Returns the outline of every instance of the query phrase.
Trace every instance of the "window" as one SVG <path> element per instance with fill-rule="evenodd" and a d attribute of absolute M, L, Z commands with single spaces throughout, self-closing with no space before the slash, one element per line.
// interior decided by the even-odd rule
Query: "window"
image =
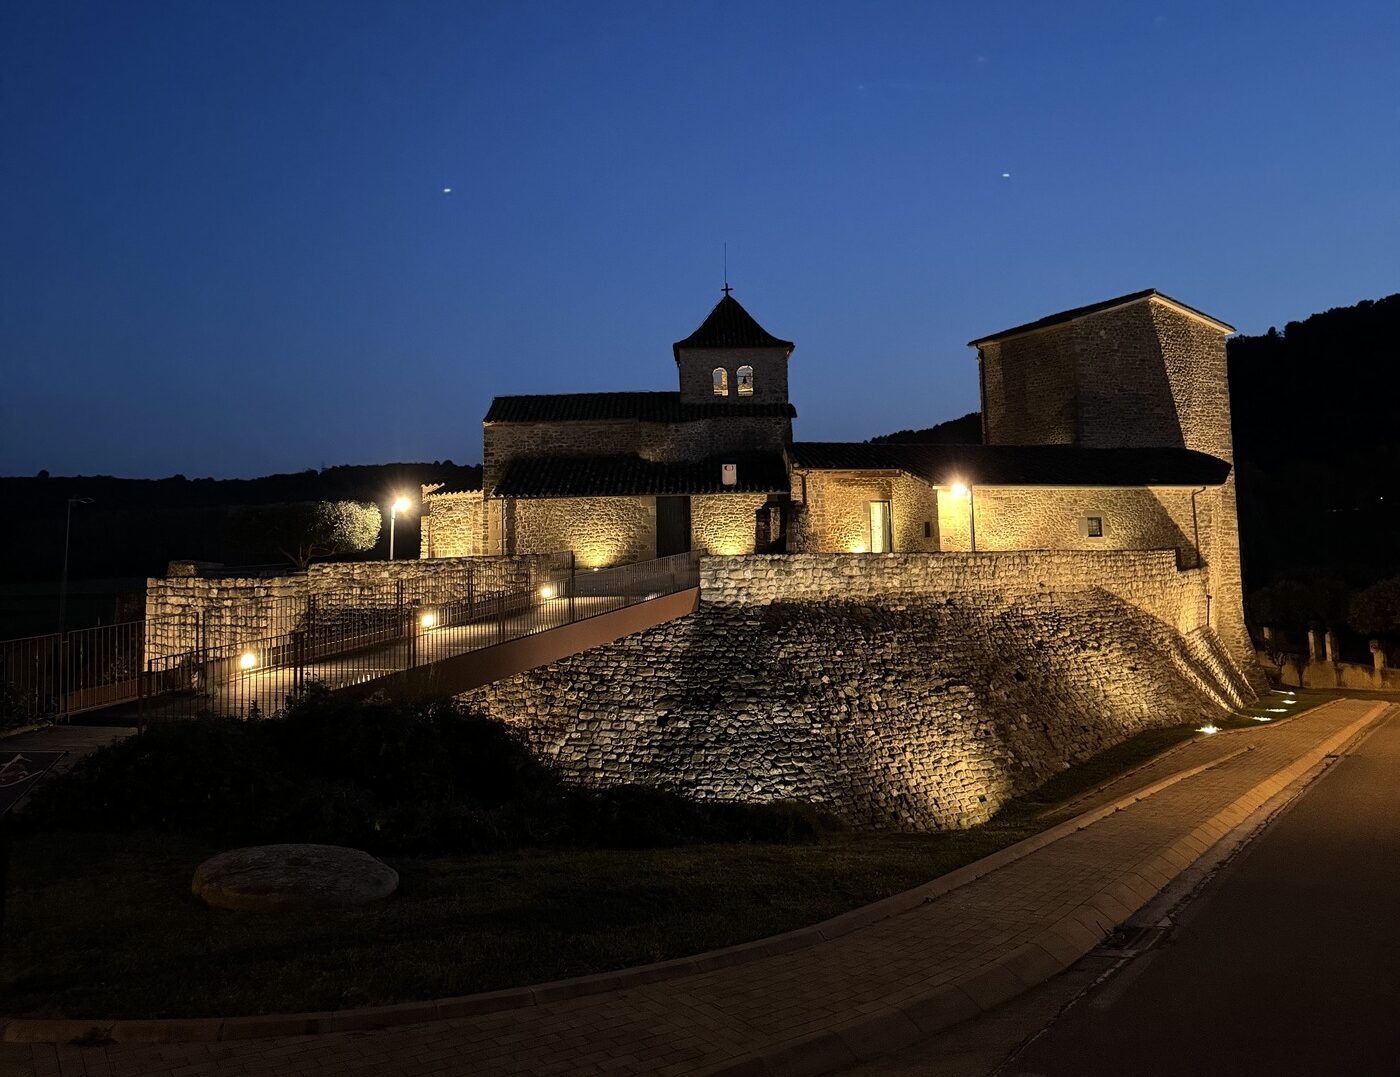
<path fill-rule="evenodd" d="M 753 394 L 753 368 L 750 366 L 740 366 L 737 370 L 737 395 L 748 396 Z"/>
<path fill-rule="evenodd" d="M 1085 522 L 1086 524 L 1086 535 L 1090 538 L 1103 538 L 1103 521 L 1101 517 L 1087 517 Z"/>
<path fill-rule="evenodd" d="M 932 538 L 931 521 L 924 521 L 923 526 L 923 534 L 925 539 Z"/>
<path fill-rule="evenodd" d="M 729 393 L 728 376 L 727 370 L 723 368 L 715 368 L 713 372 L 713 387 L 714 395 L 719 396 L 727 396 Z"/>

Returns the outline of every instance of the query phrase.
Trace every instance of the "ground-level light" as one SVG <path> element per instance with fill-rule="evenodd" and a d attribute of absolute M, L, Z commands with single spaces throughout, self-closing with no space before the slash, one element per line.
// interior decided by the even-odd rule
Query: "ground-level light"
<path fill-rule="evenodd" d="M 1211 735 L 1219 732 L 1219 728 L 1211 723 L 1209 723 L 1197 729 L 1196 731 L 1203 734 Z"/>
<path fill-rule="evenodd" d="M 546 600 L 552 599 L 556 597 L 557 591 L 553 585 L 546 584 L 539 589 L 540 597 Z"/>
<path fill-rule="evenodd" d="M 244 670 L 249 670 L 254 668 L 257 664 L 257 657 L 255 653 L 251 651 L 246 651 L 239 657 L 239 667 Z"/>
<path fill-rule="evenodd" d="M 431 611 L 425 611 L 419 618 L 421 627 L 425 629 L 431 629 L 437 625 L 437 615 Z"/>

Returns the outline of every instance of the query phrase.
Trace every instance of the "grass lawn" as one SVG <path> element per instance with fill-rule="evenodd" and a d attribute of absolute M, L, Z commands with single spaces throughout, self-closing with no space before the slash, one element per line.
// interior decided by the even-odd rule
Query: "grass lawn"
<path fill-rule="evenodd" d="M 966 831 L 932 835 L 832 833 L 815 845 L 718 844 L 649 850 L 538 850 L 475 856 L 386 859 L 402 874 L 399 892 L 387 903 L 360 909 L 299 915 L 264 915 L 209 909 L 188 891 L 193 868 L 218 848 L 149 833 L 119 836 L 66 832 L 18 838 L 14 845 L 0 965 L 0 1011 L 10 1015 L 89 1017 L 217 1016 L 341 1008 L 463 994 L 555 979 L 681 956 L 789 930 L 912 887 L 1037 832 L 1045 807 L 1086 791 L 1194 734 L 1190 726 L 1149 731 L 1053 779 L 1036 792 L 1011 803 L 992 822 Z M 1326 699 L 1301 691 L 1296 712 Z M 1246 716 L 1228 724 L 1255 726 Z"/>

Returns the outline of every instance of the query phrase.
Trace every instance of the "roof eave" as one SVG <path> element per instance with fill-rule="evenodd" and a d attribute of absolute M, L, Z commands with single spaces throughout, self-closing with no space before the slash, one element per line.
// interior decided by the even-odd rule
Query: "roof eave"
<path fill-rule="evenodd" d="M 1003 341 L 1010 338 L 1042 332 L 1070 324 L 1076 321 L 1106 313 L 1135 303 L 1157 301 L 1207 325 L 1224 335 L 1229 335 L 1237 332 L 1235 327 L 1155 290 L 1123 296 L 1120 301 L 1108 301 L 1107 305 L 1096 307 L 1091 304 L 1091 308 L 1079 314 L 1058 320 L 1059 315 L 1053 314 L 1029 323 L 969 341 L 968 347 L 978 348 L 987 343 Z"/>

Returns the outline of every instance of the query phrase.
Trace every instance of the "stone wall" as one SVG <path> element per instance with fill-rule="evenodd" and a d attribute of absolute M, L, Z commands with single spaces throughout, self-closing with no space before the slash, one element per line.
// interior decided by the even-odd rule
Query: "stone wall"
<path fill-rule="evenodd" d="M 574 550 L 580 568 L 600 567 L 653 559 L 656 555 L 655 497 L 600 497 L 588 498 L 515 499 L 506 503 L 506 548 L 516 553 L 540 553 Z"/>
<path fill-rule="evenodd" d="M 1020 551 L 1014 552 L 866 555 L 757 555 L 741 558 L 702 557 L 699 574 L 704 603 L 719 605 L 760 606 L 783 601 L 885 601 L 903 596 L 994 593 L 1020 597 L 1103 589 L 1184 633 L 1208 628 L 1205 572 L 1178 570 L 1175 551 Z"/>
<path fill-rule="evenodd" d="M 698 349 L 680 349 L 677 357 L 681 399 L 688 402 L 705 404 L 728 401 L 760 403 L 784 403 L 788 401 L 788 348 L 715 349 L 711 348 Z M 752 366 L 754 372 L 753 395 L 741 397 L 737 394 L 737 369 L 744 365 Z M 713 370 L 723 368 L 728 372 L 729 397 L 715 396 L 713 389 Z"/>
<path fill-rule="evenodd" d="M 1158 550 L 1168 548 L 1180 551 L 1180 564 L 1195 567 L 1196 561 L 1190 490 L 1169 488 L 1153 489 L 991 487 L 974 490 L 976 539 L 978 551 L 1043 550 Z M 1204 542 L 1209 536 L 1209 513 L 1214 500 L 1198 495 L 1197 515 Z M 1084 522 L 1091 516 L 1102 520 L 1102 537 L 1091 537 Z M 968 512 L 966 499 L 956 503 L 956 511 Z"/>
<path fill-rule="evenodd" d="M 801 500 L 800 514 L 804 517 L 788 549 L 805 553 L 847 553 L 871 550 L 869 502 L 879 500 L 891 502 L 893 547 L 896 552 L 935 552 L 941 547 L 936 493 L 929 485 L 904 473 L 876 475 L 866 472 L 801 471 L 796 484 Z"/>
<path fill-rule="evenodd" d="M 229 649 L 290 632 L 304 625 L 309 598 L 314 596 L 323 609 L 383 604 L 402 593 L 406 602 L 427 603 L 462 599 L 470 586 L 476 594 L 534 589 L 549 571 L 549 557 L 525 556 L 393 561 L 369 561 L 313 564 L 306 573 L 264 578 L 173 576 L 146 580 L 146 660 L 185 653 L 200 647 Z"/>
<path fill-rule="evenodd" d="M 672 789 L 695 798 L 753 802 L 797 800 L 817 805 L 857 825 L 925 829 L 965 827 L 986 820 L 1008 799 L 1144 728 L 1208 719 L 1243 689 L 1212 633 L 1199 627 L 1183 631 L 1148 610 L 1172 613 L 1184 624 L 1201 599 L 1200 572 L 1177 573 L 1172 555 L 1032 555 L 703 558 L 704 603 L 695 614 L 467 694 L 466 702 L 521 728 L 533 746 L 575 781 L 591 784 L 638 783 Z M 1091 581 L 1097 574 L 1116 575 L 1116 593 Z M 1054 592 L 1037 588 L 1037 575 L 1060 578 Z"/>
<path fill-rule="evenodd" d="M 485 552 L 485 527 L 482 491 L 432 493 L 426 486 L 422 498 L 423 506 L 421 528 L 420 555 L 423 559 L 476 556 Z"/>
<path fill-rule="evenodd" d="M 735 555 L 752 553 L 754 549 L 757 512 L 768 503 L 768 496 L 761 494 L 726 494 L 722 495 L 699 495 L 691 497 L 691 517 L 692 549 L 719 555 Z"/>

